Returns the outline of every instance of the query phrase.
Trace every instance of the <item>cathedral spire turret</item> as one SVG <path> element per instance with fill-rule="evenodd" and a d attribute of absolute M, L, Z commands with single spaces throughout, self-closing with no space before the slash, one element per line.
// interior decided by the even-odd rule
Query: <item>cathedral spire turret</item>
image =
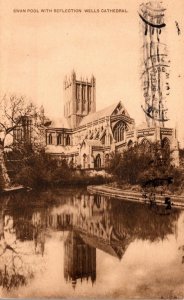
<path fill-rule="evenodd" d="M 73 68 L 71 75 L 72 82 L 74 82 L 76 79 L 76 74 Z"/>

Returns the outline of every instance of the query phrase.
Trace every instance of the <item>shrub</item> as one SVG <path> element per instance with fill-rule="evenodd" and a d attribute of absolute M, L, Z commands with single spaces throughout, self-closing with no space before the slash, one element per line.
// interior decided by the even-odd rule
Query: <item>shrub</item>
<path fill-rule="evenodd" d="M 92 177 L 90 175 L 83 173 L 78 174 L 72 167 L 72 166 L 67 164 L 66 160 L 64 159 L 60 161 L 53 159 L 48 155 L 43 152 L 38 153 L 31 153 L 23 159 L 19 162 L 18 167 L 15 168 L 15 177 L 14 179 L 17 183 L 34 188 L 40 188 L 49 186 L 78 185 L 98 184 L 105 183 L 109 180 L 103 176 L 99 175 Z"/>

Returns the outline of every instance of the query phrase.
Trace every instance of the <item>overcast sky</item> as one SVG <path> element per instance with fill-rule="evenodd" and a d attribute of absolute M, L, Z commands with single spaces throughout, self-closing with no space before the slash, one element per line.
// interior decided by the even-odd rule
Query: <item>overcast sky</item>
<path fill-rule="evenodd" d="M 100 109 L 117 101 L 121 100 L 132 117 L 139 123 L 144 121 L 144 115 L 140 105 L 144 103 L 140 81 L 140 65 L 142 40 L 140 35 L 139 18 L 137 13 L 139 5 L 143 1 L 133 0 L 103 0 L 97 1 L 81 0 L 50 0 L 15 0 L 11 1 L 1 0 L 0 5 L 0 81 L 1 93 L 12 93 L 23 94 L 39 104 L 43 104 L 48 115 L 57 118 L 63 116 L 63 82 L 64 76 L 71 73 L 74 68 L 78 77 L 90 77 L 92 72 L 96 78 L 97 109 Z M 167 8 L 166 14 L 167 32 L 167 41 L 171 63 L 170 72 L 170 95 L 168 99 L 168 115 L 170 119 L 166 126 L 174 126 L 178 124 L 180 141 L 184 140 L 184 58 L 184 6 L 182 0 L 168 0 L 163 2 Z M 75 9 L 108 9 L 113 8 L 126 9 L 128 13 L 99 13 L 95 12 L 87 13 L 53 13 L 54 9 Z M 24 13 L 12 12 L 17 9 L 38 9 L 39 13 Z M 41 13 L 40 9 L 52 9 L 52 13 Z M 175 20 L 179 25 L 182 34 L 178 35 Z"/>

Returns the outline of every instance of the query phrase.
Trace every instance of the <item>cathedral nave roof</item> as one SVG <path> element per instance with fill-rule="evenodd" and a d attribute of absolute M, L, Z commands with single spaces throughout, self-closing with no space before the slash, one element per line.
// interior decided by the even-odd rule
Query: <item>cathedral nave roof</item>
<path fill-rule="evenodd" d="M 105 108 L 94 113 L 92 113 L 83 118 L 80 124 L 78 125 L 80 126 L 87 125 L 85 124 L 90 123 L 105 117 L 110 116 L 116 111 L 114 110 L 118 110 L 118 106 L 120 110 L 122 109 L 124 110 L 126 115 L 128 115 L 128 114 L 123 105 L 121 102 L 122 101 L 119 101 Z"/>

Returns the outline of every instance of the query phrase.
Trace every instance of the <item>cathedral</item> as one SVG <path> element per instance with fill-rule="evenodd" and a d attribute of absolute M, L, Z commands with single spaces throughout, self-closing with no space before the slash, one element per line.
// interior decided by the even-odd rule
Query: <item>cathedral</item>
<path fill-rule="evenodd" d="M 96 81 L 93 75 L 90 80 L 78 80 L 74 71 L 73 71 L 70 77 L 64 80 L 64 117 L 59 125 L 52 122 L 46 131 L 46 152 L 60 159 L 64 158 L 75 167 L 79 167 L 84 169 L 91 168 L 104 168 L 108 166 L 110 152 L 123 147 L 126 145 L 126 133 L 134 128 L 134 120 L 129 115 L 121 101 L 109 106 L 102 110 L 96 112 Z"/>
<path fill-rule="evenodd" d="M 108 168 L 109 162 L 109 157 L 111 152 L 122 151 L 126 148 L 132 146 L 136 143 L 149 147 L 151 142 L 160 141 L 162 147 L 172 150 L 177 165 L 178 146 L 176 132 L 174 129 L 156 125 L 150 126 L 136 127 L 134 119 L 132 119 L 121 101 L 120 101 L 96 112 L 96 81 L 93 75 L 90 80 L 77 79 L 76 74 L 73 70 L 71 75 L 64 80 L 63 88 L 64 102 L 64 116 L 59 123 L 53 121 L 50 126 L 46 128 L 46 152 L 59 160 L 66 159 L 68 164 L 76 168 L 89 169 L 93 169 Z"/>

